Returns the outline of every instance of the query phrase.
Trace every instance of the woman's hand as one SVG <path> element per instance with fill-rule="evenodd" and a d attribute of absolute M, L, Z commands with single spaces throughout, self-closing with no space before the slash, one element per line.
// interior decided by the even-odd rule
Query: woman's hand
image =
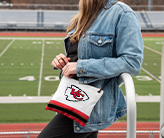
<path fill-rule="evenodd" d="M 52 64 L 55 68 L 59 69 L 62 69 L 70 60 L 70 58 L 67 58 L 64 54 L 60 54 L 55 57 L 57 58 L 54 58 L 53 62 L 52 60 Z"/>
<path fill-rule="evenodd" d="M 77 68 L 76 70 L 77 64 L 77 62 L 70 62 L 68 63 L 64 66 L 62 70 L 62 74 L 67 77 L 71 77 L 75 74 L 77 74 Z"/>

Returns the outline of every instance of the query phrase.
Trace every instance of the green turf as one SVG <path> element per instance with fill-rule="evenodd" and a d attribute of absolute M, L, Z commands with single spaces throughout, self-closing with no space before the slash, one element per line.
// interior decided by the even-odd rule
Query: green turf
<path fill-rule="evenodd" d="M 1 108 L 0 117 L 0 123 L 15 123 L 22 122 L 20 123 L 31 122 L 48 122 L 55 116 L 55 112 L 49 111 L 44 109 L 46 105 L 45 103 L 35 103 L 33 104 L 0 104 L 0 110 Z"/>
<path fill-rule="evenodd" d="M 42 82 L 41 91 L 41 95 L 43 96 L 48 95 L 52 95 L 55 91 L 59 83 L 59 79 L 58 81 L 55 81 L 55 78 L 59 76 L 58 73 L 59 75 L 60 70 L 54 70 L 52 65 L 51 64 L 52 61 L 56 56 L 57 55 L 61 53 L 64 53 L 64 42 L 62 40 L 56 41 L 52 40 L 54 41 L 46 40 L 48 41 L 45 41 L 44 59 L 43 70 Z M 48 80 L 46 78 L 47 76 Z"/>
<path fill-rule="evenodd" d="M 37 93 L 39 77 L 40 66 L 41 56 L 42 45 L 40 44 L 36 44 L 34 45 L 31 40 L 15 40 L 13 43 L 3 55 L 1 56 L 0 61 L 1 66 L 0 67 L 0 77 L 1 75 L 0 82 L 0 95 L 3 96 L 11 94 L 14 96 L 20 96 L 24 94 L 29 95 L 37 95 Z M 37 79 L 33 81 L 21 80 L 21 81 L 18 79 L 23 78 L 27 76 L 33 76 Z M 2 65 L 3 63 L 3 67 Z"/>
<path fill-rule="evenodd" d="M 137 122 L 140 121 L 146 122 L 159 121 L 160 119 L 160 104 L 158 103 L 137 103 Z M 127 117 L 127 116 L 124 117 L 119 119 L 118 121 L 126 121 Z"/>
<path fill-rule="evenodd" d="M 134 78 L 133 76 L 133 80 L 135 85 L 136 94 L 141 95 L 151 95 L 149 94 L 156 95 L 160 95 L 160 83 L 158 82 L 154 79 L 150 77 L 148 77 L 152 79 L 148 80 L 145 81 L 143 78 L 142 82 L 140 79 L 140 81 L 136 78 L 137 76 L 135 76 Z M 148 76 L 145 72 L 141 70 L 140 74 L 138 76 L 144 76 Z"/>
<path fill-rule="evenodd" d="M 29 96 L 37 96 L 39 88 L 39 82 L 41 82 L 39 94 L 42 96 L 48 96 L 53 94 L 57 88 L 59 82 L 58 78 L 59 70 L 53 70 L 51 63 L 55 56 L 60 53 L 64 53 L 64 44 L 63 40 L 50 40 L 46 40 L 46 38 L 39 38 L 39 40 L 15 40 L 4 53 L 0 58 L 0 96 L 7 96 L 10 94 L 14 96 L 22 96 L 25 94 Z M 54 114 L 44 110 L 42 106 L 46 104 L 0 104 L 1 113 L 0 116 L 0 122 L 41 122 L 48 121 Z M 159 80 L 160 73 L 161 59 L 161 55 L 147 48 L 147 47 L 152 49 L 161 53 L 164 39 L 162 38 L 144 38 L 144 42 L 145 46 L 144 51 L 144 59 L 142 67 Z M 142 69 L 139 75 L 133 77 L 135 88 L 136 94 L 141 95 L 160 95 L 160 83 L 145 72 Z M 137 118 L 138 116 L 138 121 L 159 121 L 159 103 L 137 103 L 138 107 Z M 0 39 L 0 55 L 6 47 L 9 45 L 12 40 Z M 40 76 L 41 66 L 43 66 L 41 77 Z M 25 120 L 19 116 L 27 116 Z M 124 86 L 120 88 L 125 92 Z M 40 62 L 43 56 L 43 64 Z M 25 80 L 19 80 L 23 78 Z M 122 121 L 125 119 L 123 117 Z"/>
<path fill-rule="evenodd" d="M 150 48 L 151 48 L 158 51 L 159 52 L 163 51 L 162 50 L 162 47 L 164 43 L 164 38 L 144 38 L 144 45 L 149 47 Z"/>
<path fill-rule="evenodd" d="M 60 71 L 53 70 L 52 67 L 51 62 L 56 55 L 60 53 L 64 53 L 64 44 L 62 40 L 44 40 L 44 50 L 42 51 L 43 41 L 40 37 L 40 40 L 15 40 L 13 43 L 4 54 L 0 59 L 0 63 L 5 65 L 1 65 L 0 72 L 1 72 L 0 85 L 3 87 L 0 87 L 0 91 L 3 91 L 3 93 L 0 93 L 1 96 L 12 94 L 13 95 L 24 95 L 22 94 L 31 95 L 38 95 L 38 86 L 40 79 L 39 77 L 40 73 L 40 67 L 42 52 L 44 53 L 43 58 L 43 66 L 41 83 L 40 94 L 43 95 L 52 95 L 56 89 L 59 82 L 54 80 L 58 75 Z M 147 76 L 153 80 L 139 80 L 135 77 L 133 77 L 136 88 L 136 93 L 139 95 L 146 95 L 150 94 L 157 95 L 159 94 L 159 83 L 144 72 L 143 71 L 137 76 Z M 144 49 L 144 55 L 143 68 L 147 70 L 151 73 L 158 79 L 160 75 L 160 61 L 161 55 L 147 49 Z M 162 40 L 158 38 L 154 38 L 153 39 L 146 38 L 144 42 L 146 45 L 153 49 L 158 47 L 158 51 L 161 52 L 162 44 Z M 0 48 L 2 52 L 5 47 L 12 40 L 0 40 L 1 45 Z M 33 76 L 33 80 L 29 81 L 25 80 L 18 80 L 25 77 L 28 78 L 29 76 Z M 151 85 L 152 89 L 151 90 L 146 87 Z M 140 85 L 143 84 L 145 85 Z"/>
<path fill-rule="evenodd" d="M 40 94 L 41 96 L 48 95 L 52 95 L 55 91 L 58 85 L 59 81 L 54 79 L 58 78 L 59 71 L 52 69 L 51 62 L 56 55 L 60 53 L 64 53 L 64 44 L 63 40 L 45 40 L 43 45 L 43 40 L 41 37 L 40 40 L 15 40 L 7 50 L 0 58 L 0 76 L 1 74 L 0 81 L 0 96 L 6 96 L 10 94 L 14 96 L 20 96 L 25 94 L 33 96 L 38 94 L 39 81 L 41 81 Z M 147 95 L 151 94 L 155 95 L 159 95 L 160 91 L 159 90 L 159 82 L 158 82 L 146 73 L 142 70 L 141 73 L 133 77 L 137 95 Z M 143 68 L 152 74 L 159 80 L 160 73 L 161 59 L 161 55 L 157 54 L 150 50 L 144 48 L 144 55 Z M 144 44 L 149 47 L 160 52 L 162 51 L 162 45 L 163 39 L 159 38 L 144 38 Z M 5 40 L 0 40 L 0 54 L 12 40 L 7 40 L 3 39 Z M 42 79 L 40 79 L 40 72 L 42 52 L 44 53 L 43 58 L 43 62 Z M 146 77 L 150 78 L 145 80 L 137 78 L 138 77 Z M 33 77 L 31 81 L 29 81 L 29 77 Z M 20 78 L 23 79 L 23 78 L 26 80 L 19 80 Z M 44 50 L 42 50 L 44 44 Z"/>
<path fill-rule="evenodd" d="M 0 40 L 0 53 L 2 53 L 2 52 L 11 41 L 12 40 Z"/>
<path fill-rule="evenodd" d="M 40 103 L 36 104 L 37 103 L 33 104 L 0 104 L 1 113 L 0 116 L 0 123 L 11 123 L 22 122 L 20 123 L 27 122 L 48 122 L 55 116 L 55 112 L 49 111 L 44 109 L 46 105 L 45 103 Z M 159 117 L 160 111 L 159 103 L 137 103 L 137 121 L 159 121 Z M 118 121 L 124 121 L 126 120 L 126 116 L 124 117 L 119 119 Z"/>
<path fill-rule="evenodd" d="M 160 58 L 161 60 L 161 55 L 158 54 L 153 52 L 154 51 L 147 50 L 149 49 L 144 49 L 144 55 L 147 55 L 144 57 L 144 61 L 142 67 L 146 69 L 147 70 L 156 77 L 159 78 L 159 77 L 161 73 L 161 62 Z"/>

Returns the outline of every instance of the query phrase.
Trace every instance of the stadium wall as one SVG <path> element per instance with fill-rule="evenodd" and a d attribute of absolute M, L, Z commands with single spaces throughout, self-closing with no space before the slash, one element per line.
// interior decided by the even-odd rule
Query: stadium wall
<path fill-rule="evenodd" d="M 43 0 L 5 0 L 8 2 L 15 4 L 22 4 L 20 3 L 29 4 L 78 4 L 79 1 L 75 0 L 54 0 L 56 1 L 50 0 L 45 0 L 47 1 Z M 142 1 L 144 0 L 134 0 L 136 1 L 132 0 L 120 0 L 128 4 L 129 5 L 148 5 L 148 0 Z M 164 1 L 162 0 L 156 0 L 154 3 L 154 4 L 159 5 L 164 5 Z"/>
<path fill-rule="evenodd" d="M 65 31 L 66 28 L 71 18 L 76 14 L 77 14 L 77 11 L 73 11 L 53 10 L 0 10 L 0 20 L 1 18 L 0 25 L 0 30 L 5 31 L 31 31 Z M 164 11 L 136 11 L 136 13 L 140 22 L 142 30 L 143 31 L 164 31 Z"/>

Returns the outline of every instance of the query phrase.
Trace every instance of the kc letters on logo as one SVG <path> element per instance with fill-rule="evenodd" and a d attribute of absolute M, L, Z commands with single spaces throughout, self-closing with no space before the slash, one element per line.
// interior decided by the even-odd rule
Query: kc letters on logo
<path fill-rule="evenodd" d="M 77 86 L 73 85 L 70 86 L 72 87 L 67 87 L 66 91 L 65 92 L 66 100 L 75 102 L 84 101 L 88 100 L 89 98 L 87 94 L 79 88 Z"/>

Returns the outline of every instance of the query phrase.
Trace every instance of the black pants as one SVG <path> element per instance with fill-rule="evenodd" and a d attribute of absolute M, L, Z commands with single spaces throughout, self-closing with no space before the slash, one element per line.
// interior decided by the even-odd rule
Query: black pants
<path fill-rule="evenodd" d="M 97 138 L 97 134 L 98 132 L 81 133 L 74 133 L 73 126 L 73 120 L 68 118 L 69 117 L 64 116 L 60 114 L 57 114 L 50 122 L 42 131 L 38 136 L 37 138 Z"/>

